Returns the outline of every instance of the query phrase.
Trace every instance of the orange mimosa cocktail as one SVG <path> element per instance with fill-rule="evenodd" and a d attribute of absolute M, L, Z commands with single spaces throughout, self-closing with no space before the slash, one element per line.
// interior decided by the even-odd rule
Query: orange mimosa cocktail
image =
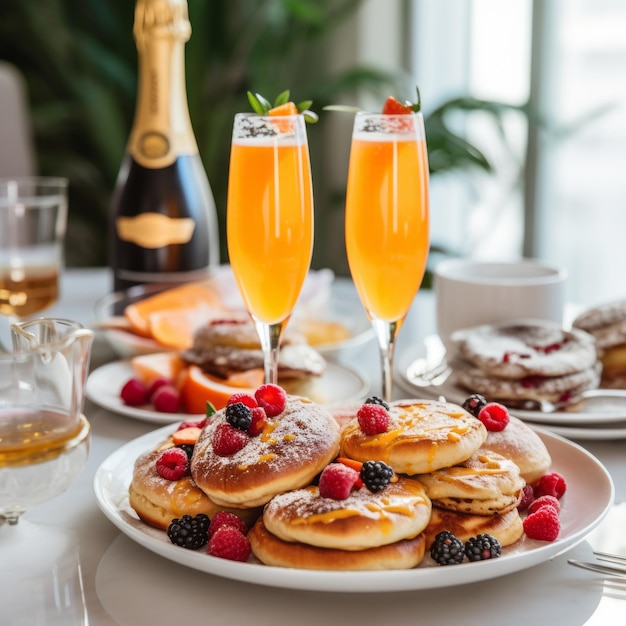
<path fill-rule="evenodd" d="M 421 114 L 392 115 L 359 113 L 356 117 L 351 146 L 346 203 L 345 233 L 347 253 L 351 274 L 363 305 L 374 324 L 382 350 L 384 375 L 383 386 L 384 395 L 390 395 L 391 379 L 391 355 L 394 341 L 423 279 L 429 248 L 429 218 L 428 161 Z"/>
<path fill-rule="evenodd" d="M 312 198 L 309 160 L 306 145 L 273 145 L 267 141 L 260 144 L 233 143 L 229 184 L 227 229 L 230 261 L 247 307 L 255 317 L 269 323 L 280 322 L 289 316 L 294 307 L 310 265 L 313 235 Z"/>
<path fill-rule="evenodd" d="M 247 309 L 260 332 L 262 344 L 268 326 L 273 327 L 272 334 L 279 336 L 295 305 L 310 266 L 313 242 L 313 204 L 310 165 L 303 116 L 267 117 L 240 114 L 236 116 L 231 151 L 228 192 L 227 237 L 230 262 Z"/>

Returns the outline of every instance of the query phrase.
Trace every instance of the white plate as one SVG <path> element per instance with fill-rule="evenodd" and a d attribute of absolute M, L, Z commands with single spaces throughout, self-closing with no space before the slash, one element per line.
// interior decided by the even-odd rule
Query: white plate
<path fill-rule="evenodd" d="M 542 426 L 579 427 L 590 427 L 606 430 L 607 425 L 613 425 L 614 429 L 622 432 L 626 426 L 626 403 L 623 399 L 619 399 L 619 404 L 612 404 L 609 399 L 603 406 L 599 398 L 587 400 L 583 410 L 576 410 L 548 412 L 536 410 L 510 409 L 510 412 L 525 421 L 536 423 Z M 423 358 L 422 355 L 415 355 L 414 351 L 406 350 L 399 359 L 396 374 L 396 379 L 399 385 L 408 391 L 433 397 L 443 396 L 450 402 L 461 404 L 471 394 L 456 383 L 456 376 L 454 370 L 444 382 L 438 385 L 425 387 L 414 384 L 410 373 L 411 366 L 417 358 Z"/>
<path fill-rule="evenodd" d="M 230 579 L 274 587 L 323 591 L 368 593 L 436 588 L 475 582 L 513 573 L 549 560 L 577 544 L 604 519 L 612 504 L 614 495 L 613 483 L 608 473 L 598 460 L 581 447 L 544 430 L 538 430 L 553 459 L 552 469 L 565 477 L 568 487 L 561 503 L 561 533 L 556 541 L 549 543 L 523 538 L 514 545 L 504 549 L 501 558 L 486 561 L 445 567 L 425 565 L 410 570 L 357 572 L 315 571 L 265 566 L 253 563 L 232 562 L 207 555 L 205 550 L 189 551 L 171 544 L 165 533 L 152 528 L 140 521 L 129 505 L 127 495 L 134 462 L 139 454 L 153 448 L 173 430 L 170 425 L 131 441 L 116 451 L 101 464 L 95 475 L 93 485 L 96 499 L 102 511 L 117 528 L 134 541 L 162 557 L 191 568 Z"/>
<path fill-rule="evenodd" d="M 167 413 L 159 412 L 143 407 L 134 407 L 126 405 L 120 398 L 121 387 L 135 374 L 128 359 L 109 363 L 98 368 L 89 375 L 86 387 L 86 395 L 88 399 L 107 410 L 129 417 L 159 424 L 166 424 L 191 418 L 189 413 Z M 370 386 L 368 381 L 361 374 L 345 366 L 329 361 L 324 374 L 311 382 L 311 389 L 307 388 L 307 396 L 320 403 L 330 404 L 355 402 L 365 398 Z"/>
<path fill-rule="evenodd" d="M 606 425 L 599 425 L 594 427 L 590 427 L 580 426 L 582 427 L 563 425 L 563 426 L 548 424 L 544 425 L 532 423 L 531 426 L 539 426 L 547 429 L 554 433 L 571 439 L 586 440 L 590 441 L 594 440 L 598 441 L 620 439 L 626 439 L 626 424 L 619 426 L 614 424 Z"/>

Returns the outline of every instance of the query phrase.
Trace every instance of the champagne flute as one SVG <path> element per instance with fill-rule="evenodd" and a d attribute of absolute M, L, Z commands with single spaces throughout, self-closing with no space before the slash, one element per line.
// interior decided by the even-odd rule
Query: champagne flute
<path fill-rule="evenodd" d="M 264 356 L 265 383 L 277 384 L 279 346 L 283 331 L 292 313 L 310 266 L 313 243 L 313 201 L 307 137 L 303 115 L 274 116 L 240 113 L 235 116 L 230 161 L 227 213 L 227 239 L 229 256 L 234 275 L 245 304 L 258 333 Z"/>
<path fill-rule="evenodd" d="M 389 401 L 392 397 L 393 354 L 396 338 L 423 279 L 429 248 L 429 215 L 428 164 L 422 113 L 398 115 L 359 113 L 355 117 L 350 154 L 346 203 L 345 230 L 347 255 L 351 274 L 361 301 L 376 333 L 381 358 L 383 399 Z"/>
<path fill-rule="evenodd" d="M 59 275 L 63 265 L 63 244 L 67 220 L 67 180 L 63 178 L 47 177 L 25 177 L 12 179 L 0 179 L 0 311 L 11 323 L 25 319 L 47 308 L 57 300 L 59 288 Z"/>

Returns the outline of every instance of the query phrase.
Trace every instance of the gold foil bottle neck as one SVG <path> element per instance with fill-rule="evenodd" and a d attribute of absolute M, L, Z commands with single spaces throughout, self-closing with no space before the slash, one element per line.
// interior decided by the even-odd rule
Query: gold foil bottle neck
<path fill-rule="evenodd" d="M 184 42 L 189 41 L 191 34 L 191 26 L 188 16 L 188 9 L 187 0 L 137 0 L 135 14 L 133 31 L 138 49 L 143 49 L 151 38 L 165 38 L 174 39 Z"/>

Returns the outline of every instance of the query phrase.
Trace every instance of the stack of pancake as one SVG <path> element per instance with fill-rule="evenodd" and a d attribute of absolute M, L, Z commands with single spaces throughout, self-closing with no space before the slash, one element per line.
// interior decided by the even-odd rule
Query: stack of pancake
<path fill-rule="evenodd" d="M 524 532 L 517 507 L 525 484 L 541 477 L 551 465 L 549 453 L 536 433 L 514 417 L 502 432 L 488 432 L 482 422 L 456 404 L 426 400 L 409 400 L 390 403 L 388 431 L 368 436 L 360 428 L 356 414 L 341 430 L 328 409 L 300 397 L 288 396 L 284 412 L 270 419 L 264 431 L 231 456 L 216 455 L 212 442 L 216 432 L 226 421 L 224 410 L 218 411 L 202 431 L 194 447 L 189 477 L 165 486 L 154 469 L 154 461 L 167 442 L 137 459 L 130 489 L 131 503 L 143 521 L 165 529 L 168 516 L 172 517 L 225 508 L 235 512 L 253 525 L 248 535 L 254 556 L 267 565 L 331 570 L 402 569 L 418 566 L 438 532 L 448 529 L 464 541 L 480 533 L 491 533 L 504 547 L 516 542 Z M 320 496 L 316 478 L 338 455 L 354 462 L 383 461 L 395 471 L 394 479 L 378 492 L 356 485 L 345 500 Z M 154 507 L 161 512 L 157 517 L 151 513 Z"/>
<path fill-rule="evenodd" d="M 192 348 L 183 352 L 181 356 L 186 363 L 197 365 L 210 374 L 226 379 L 232 374 L 258 369 L 263 371 L 264 359 L 258 335 L 252 322 L 246 319 L 218 321 L 207 324 L 196 331 Z M 326 368 L 326 362 L 319 352 L 308 343 L 304 335 L 294 332 L 286 332 L 283 338 L 278 363 L 278 375 L 282 385 L 287 385 L 293 381 L 304 381 L 321 376 Z"/>
<path fill-rule="evenodd" d="M 591 334 L 595 339 L 599 357 L 602 364 L 601 386 L 609 388 L 626 388 L 626 300 L 620 300 L 604 304 L 587 310 L 579 315 L 573 322 L 574 327 Z"/>
<path fill-rule="evenodd" d="M 489 400 L 523 408 L 534 408 L 533 403 L 549 402 L 554 403 L 567 402 L 575 398 L 584 390 L 597 387 L 599 383 L 601 366 L 598 360 L 594 338 L 586 332 L 575 328 L 569 332 L 549 322 L 535 321 L 513 321 L 508 323 L 475 327 L 458 331 L 451 336 L 459 357 L 455 363 L 455 373 L 457 382 L 472 393 L 482 394 Z"/>

